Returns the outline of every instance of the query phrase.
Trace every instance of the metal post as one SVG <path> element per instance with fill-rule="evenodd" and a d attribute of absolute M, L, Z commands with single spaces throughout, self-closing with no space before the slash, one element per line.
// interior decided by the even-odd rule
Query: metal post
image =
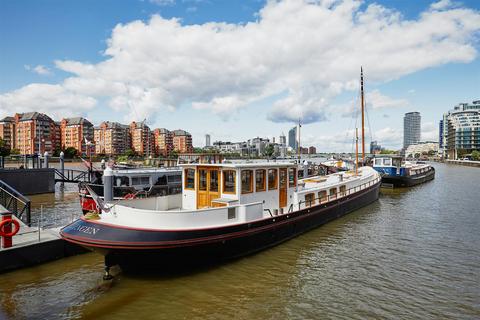
<path fill-rule="evenodd" d="M 104 202 L 108 202 L 113 200 L 113 170 L 109 167 L 107 167 L 104 171 L 103 175 L 104 191 Z"/>
<path fill-rule="evenodd" d="M 63 179 L 64 175 L 64 152 L 62 151 L 59 156 L 60 156 L 60 169 L 62 176 L 62 178 L 61 187 L 64 188 L 64 183 Z"/>
<path fill-rule="evenodd" d="M 49 167 L 48 158 L 49 155 L 47 151 L 45 151 L 44 156 L 44 162 L 45 168 L 48 168 Z"/>
<path fill-rule="evenodd" d="M 4 168 L 4 157 L 2 156 L 0 156 L 0 168 Z"/>
<path fill-rule="evenodd" d="M 24 167 L 23 165 L 24 169 L 26 169 L 28 168 L 27 158 L 27 155 L 24 155 Z"/>
<path fill-rule="evenodd" d="M 38 242 L 42 241 L 41 240 L 41 222 L 43 218 L 43 205 L 41 205 L 40 212 L 40 217 L 38 223 Z"/>

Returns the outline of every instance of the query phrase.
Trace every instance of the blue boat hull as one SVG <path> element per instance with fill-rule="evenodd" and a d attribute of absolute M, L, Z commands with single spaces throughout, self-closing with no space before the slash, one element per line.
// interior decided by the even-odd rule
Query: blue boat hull
<path fill-rule="evenodd" d="M 398 176 L 382 175 L 382 186 L 389 187 L 397 188 L 402 187 L 409 187 L 417 185 L 434 179 L 435 175 L 435 170 L 432 166 L 428 171 L 419 174 L 408 176 Z"/>

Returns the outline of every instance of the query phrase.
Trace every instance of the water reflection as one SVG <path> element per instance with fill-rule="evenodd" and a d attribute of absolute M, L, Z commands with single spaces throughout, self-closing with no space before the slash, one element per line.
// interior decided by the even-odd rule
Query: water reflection
<path fill-rule="evenodd" d="M 0 276 L 0 317 L 14 318 L 151 319 L 285 319 L 303 319 L 428 318 L 432 319 L 459 318 L 471 319 L 480 318 L 480 218 L 478 194 L 479 169 L 436 164 L 437 175 L 434 181 L 406 190 L 383 190 L 378 202 L 267 251 L 219 266 L 169 276 L 118 274 L 112 282 L 101 281 L 103 261 L 99 255 L 87 254 Z M 50 201 L 54 208 L 79 206 L 75 195 L 69 205 L 70 194 L 64 193 L 63 201 L 56 197 Z"/>

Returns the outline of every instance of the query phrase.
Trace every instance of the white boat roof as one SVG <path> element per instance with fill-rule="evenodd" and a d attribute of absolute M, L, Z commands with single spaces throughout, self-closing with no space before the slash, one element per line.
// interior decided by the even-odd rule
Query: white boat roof
<path fill-rule="evenodd" d="M 210 164 L 197 164 L 199 163 L 191 164 L 181 164 L 178 166 L 185 167 L 213 167 L 234 168 L 232 169 L 239 168 L 266 168 L 279 167 L 277 168 L 284 167 L 297 167 L 298 164 L 291 162 L 275 162 L 273 161 L 269 162 L 265 161 L 263 162 L 251 162 L 233 163 L 229 162 Z"/>
<path fill-rule="evenodd" d="M 177 167 L 168 167 L 166 168 L 144 168 L 122 169 L 113 169 L 114 176 L 115 175 L 130 175 L 149 174 L 153 174 L 172 173 L 181 172 L 181 168 Z"/>

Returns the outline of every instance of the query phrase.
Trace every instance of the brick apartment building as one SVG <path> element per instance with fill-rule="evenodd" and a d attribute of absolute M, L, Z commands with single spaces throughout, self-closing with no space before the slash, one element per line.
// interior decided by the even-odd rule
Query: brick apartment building
<path fill-rule="evenodd" d="M 192 138 L 191 134 L 183 130 L 178 129 L 173 131 L 173 143 L 174 151 L 178 152 L 179 153 L 192 153 L 193 151 Z"/>
<path fill-rule="evenodd" d="M 130 130 L 131 142 L 131 149 L 139 155 L 142 156 L 147 156 L 154 155 L 154 135 L 149 128 L 144 122 L 138 123 L 134 121 L 129 126 Z"/>
<path fill-rule="evenodd" d="M 117 122 L 111 122 L 107 121 L 102 123 L 94 129 L 95 153 L 98 154 L 115 155 L 124 154 L 127 150 L 131 148 L 130 126 L 121 124 Z"/>
<path fill-rule="evenodd" d="M 0 138 L 5 142 L 5 146 L 10 149 L 13 149 L 15 138 L 16 131 L 15 130 L 15 118 L 13 117 L 8 117 L 8 116 L 0 120 Z"/>
<path fill-rule="evenodd" d="M 173 133 L 170 131 L 164 128 L 158 128 L 154 130 L 154 136 L 155 154 L 158 155 L 163 156 L 165 157 L 170 155 L 174 148 L 173 143 Z"/>
<path fill-rule="evenodd" d="M 15 121 L 14 135 L 12 149 L 17 149 L 22 154 L 34 154 L 38 153 L 42 154 L 46 151 L 52 154 L 59 145 L 58 136 L 58 127 L 54 121 L 48 116 L 42 113 L 34 112 L 28 112 L 30 113 L 17 114 L 13 117 Z"/>
<path fill-rule="evenodd" d="M 89 152 L 94 152 L 93 142 L 94 136 L 94 129 L 93 124 L 84 118 L 80 117 L 76 117 L 74 118 L 67 118 L 62 120 L 60 125 L 61 131 L 61 149 L 64 150 L 70 147 L 72 147 L 76 149 L 80 155 L 88 155 L 88 150 L 87 141 L 91 143 Z"/>

